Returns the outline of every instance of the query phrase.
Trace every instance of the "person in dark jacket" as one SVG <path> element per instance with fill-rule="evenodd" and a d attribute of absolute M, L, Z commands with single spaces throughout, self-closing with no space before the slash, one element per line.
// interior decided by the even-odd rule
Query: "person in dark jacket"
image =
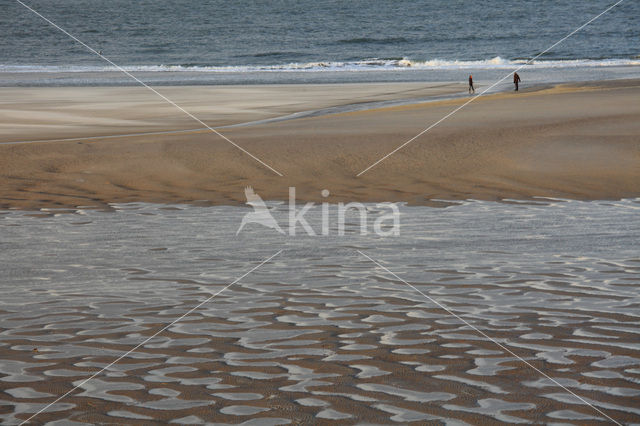
<path fill-rule="evenodd" d="M 469 93 L 475 93 L 475 88 L 474 88 L 472 75 L 470 75 L 469 78 Z"/>
<path fill-rule="evenodd" d="M 514 74 L 514 79 L 513 79 L 515 87 L 515 91 L 518 91 L 519 89 L 519 82 L 521 81 L 520 77 L 516 71 Z"/>

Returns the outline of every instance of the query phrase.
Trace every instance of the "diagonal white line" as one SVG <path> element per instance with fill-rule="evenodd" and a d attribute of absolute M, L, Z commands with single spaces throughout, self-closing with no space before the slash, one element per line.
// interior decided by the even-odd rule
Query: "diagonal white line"
<path fill-rule="evenodd" d="M 513 70 L 485 89 L 434 123 L 381 158 L 356 175 L 357 178 L 363 174 L 420 137 L 462 109 L 510 76 L 514 72 L 518 71 L 566 40 L 599 18 L 624 1 L 625 0 L 618 0 L 617 2 L 610 6 L 602 12 L 568 34 L 564 37 L 518 67 Z"/>
<path fill-rule="evenodd" d="M 551 377 L 518 355 L 507 347 L 488 335 L 484 332 L 473 325 L 444 305 L 423 292 L 413 285 L 403 279 L 371 257 L 359 250 L 355 250 L 360 254 L 381 268 L 400 281 L 419 293 L 430 301 L 456 318 L 488 340 L 492 342 L 543 376 L 575 397 L 579 400 L 607 418 L 608 419 L 618 425 L 622 426 L 622 424 L 615 420 L 595 406 L 560 383 L 555 379 Z"/>
<path fill-rule="evenodd" d="M 215 293 L 205 300 L 189 310 L 185 313 L 147 338 L 137 345 L 117 358 L 106 366 L 78 384 L 73 388 L 59 397 L 31 416 L 19 424 L 22 425 L 30 421 L 38 415 L 46 410 L 50 407 L 69 395 L 89 381 L 93 379 L 112 366 L 145 344 L 158 335 L 189 315 L 203 305 L 207 303 L 224 291 L 235 284 L 254 271 L 270 261 L 272 259 L 280 254 L 283 250 L 282 249 L 277 252 L 248 271 L 220 290 Z"/>
<path fill-rule="evenodd" d="M 73 35 L 20 0 L 15 1 L 24 7 L 51 25 L 83 46 L 120 71 L 157 95 L 167 102 L 175 107 L 190 117 L 246 154 L 276 174 L 281 177 L 284 175 L 240 146 L 224 135 L 208 125 L 185 109 L 136 77 L 132 74 L 103 55 Z"/>

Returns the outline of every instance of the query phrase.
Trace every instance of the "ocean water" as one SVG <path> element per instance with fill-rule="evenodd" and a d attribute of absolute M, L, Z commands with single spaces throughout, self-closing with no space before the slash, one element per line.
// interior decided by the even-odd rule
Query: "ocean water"
<path fill-rule="evenodd" d="M 111 213 L 82 209 L 73 214 L 47 210 L 38 213 L 13 210 L 0 212 L 0 292 L 0 422 L 15 425 L 76 385 L 81 387 L 47 410 L 35 422 L 126 423 L 130 418 L 156 421 L 236 423 L 252 420 L 260 424 L 312 423 L 328 418 L 379 424 L 431 420 L 447 424 L 550 423 L 560 419 L 575 425 L 586 420 L 606 421 L 604 416 L 517 359 L 515 353 L 622 424 L 639 423 L 640 373 L 640 311 L 639 198 L 612 202 L 549 201 L 504 203 L 469 201 L 443 208 L 401 206 L 400 236 L 360 235 L 357 217 L 348 217 L 346 235 L 338 238 L 333 227 L 327 237 L 285 236 L 254 224 L 234 235 L 247 208 L 230 206 L 198 207 L 182 205 L 118 204 Z M 81 382 L 165 326 L 169 328 L 90 381 Z M 283 252 L 230 287 L 224 288 L 279 250 Z M 322 213 L 318 205 L 306 218 L 317 229 Z M 170 323 L 216 293 L 218 295 L 175 324 Z M 286 205 L 274 204 L 274 217 L 286 217 Z M 480 335 L 477 329 L 499 342 L 502 347 Z M 360 254 L 373 258 L 397 277 Z M 447 306 L 457 317 L 433 303 Z"/>
<path fill-rule="evenodd" d="M 30 0 L 27 4 L 118 64 L 159 84 L 202 83 L 215 84 L 268 82 L 437 80 L 461 78 L 471 70 L 499 73 L 519 66 L 613 4 L 602 0 L 585 2 L 580 0 L 527 2 L 505 1 L 399 1 L 389 2 L 349 1 L 213 1 L 201 2 L 162 0 Z M 101 74 L 110 69 L 108 64 L 16 2 L 8 1 L 0 17 L 0 85 L 47 84 L 46 73 L 75 73 L 76 77 L 47 82 L 53 84 L 105 84 L 126 81 L 122 76 Z M 599 78 L 636 76 L 640 65 L 639 26 L 640 3 L 628 0 L 622 3 L 527 67 L 537 75 L 551 72 L 554 81 L 595 74 Z M 100 73 L 79 78 L 77 73 Z"/>

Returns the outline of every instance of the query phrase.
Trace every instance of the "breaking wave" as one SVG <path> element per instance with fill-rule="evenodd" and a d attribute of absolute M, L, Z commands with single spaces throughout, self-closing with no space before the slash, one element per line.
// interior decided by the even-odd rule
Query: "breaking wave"
<path fill-rule="evenodd" d="M 529 63 L 527 59 L 517 59 L 511 60 L 498 57 L 489 59 L 481 60 L 459 60 L 433 59 L 421 61 L 404 58 L 393 58 L 385 59 L 375 58 L 344 62 L 334 61 L 324 61 L 267 65 L 210 66 L 193 64 L 175 65 L 131 65 L 122 67 L 129 72 L 183 72 L 206 73 L 232 73 L 255 72 L 345 71 L 408 70 L 417 69 L 421 70 L 472 69 L 511 69 L 515 67 L 524 66 L 534 68 L 567 68 L 590 67 L 627 66 L 640 66 L 640 59 L 577 59 L 537 60 Z M 95 65 L 0 65 L 0 72 L 55 72 L 100 72 L 115 71 L 114 67 Z"/>

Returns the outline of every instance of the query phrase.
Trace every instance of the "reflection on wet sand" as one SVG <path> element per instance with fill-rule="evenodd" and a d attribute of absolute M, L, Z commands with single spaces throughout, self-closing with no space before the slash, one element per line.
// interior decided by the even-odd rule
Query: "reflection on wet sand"
<path fill-rule="evenodd" d="M 80 388 L 39 415 L 35 422 L 118 423 L 145 424 L 149 422 L 279 424 L 331 421 L 343 424 L 440 421 L 449 424 L 480 423 L 605 423 L 607 419 L 358 254 L 353 247 L 372 254 L 399 275 L 621 423 L 640 421 L 639 292 L 640 277 L 638 199 L 611 203 L 557 201 L 528 205 L 469 202 L 445 209 L 402 207 L 402 239 L 353 235 L 343 238 L 288 238 L 258 227 L 231 239 L 245 210 L 235 207 L 164 207 L 146 204 L 117 205 L 112 213 L 86 210 L 37 218 L 15 210 L 0 214 L 3 277 L 0 310 L 0 419 L 5 424 L 17 424 L 78 384 Z M 283 247 L 283 255 L 229 289 L 92 380 L 83 380 Z"/>

